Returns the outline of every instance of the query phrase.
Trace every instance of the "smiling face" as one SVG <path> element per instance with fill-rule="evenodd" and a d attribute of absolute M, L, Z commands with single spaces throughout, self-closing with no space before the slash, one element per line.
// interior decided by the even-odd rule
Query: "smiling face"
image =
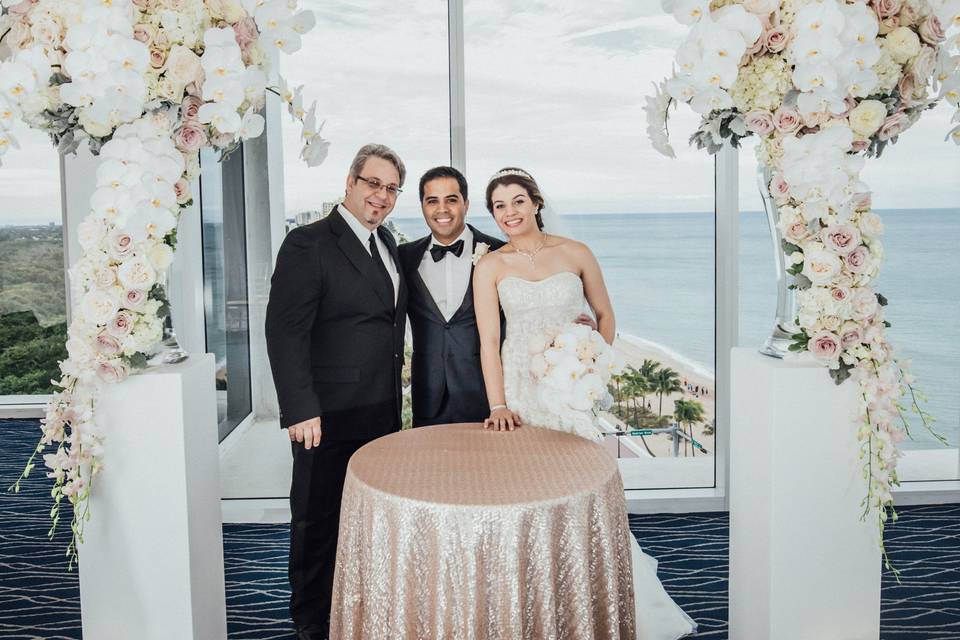
<path fill-rule="evenodd" d="M 463 231 L 465 226 L 465 216 L 468 209 L 469 203 L 463 199 L 457 180 L 451 177 L 440 177 L 425 183 L 423 189 L 422 211 L 426 222 L 436 240 L 443 244 L 449 244 L 456 240 Z"/>
<path fill-rule="evenodd" d="M 386 187 L 397 187 L 400 183 L 399 172 L 392 162 L 376 156 L 372 156 L 366 160 L 357 178 L 348 177 L 346 183 L 346 192 L 343 205 L 352 213 L 369 229 L 373 229 L 380 225 L 394 208 L 397 198 L 388 191 Z M 382 184 L 379 189 L 375 190 L 364 180 L 375 180 Z"/>
<path fill-rule="evenodd" d="M 491 194 L 492 213 L 501 231 L 508 236 L 515 236 L 535 232 L 538 228 L 536 217 L 538 207 L 524 187 L 518 184 L 503 184 L 496 187 Z"/>

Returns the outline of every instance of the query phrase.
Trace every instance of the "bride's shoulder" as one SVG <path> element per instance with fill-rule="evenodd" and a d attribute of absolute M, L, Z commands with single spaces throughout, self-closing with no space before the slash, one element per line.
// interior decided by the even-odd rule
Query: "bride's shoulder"
<path fill-rule="evenodd" d="M 474 269 L 476 275 L 481 276 L 491 275 L 496 273 L 502 260 L 502 253 L 499 249 L 486 251 L 475 264 Z"/>
<path fill-rule="evenodd" d="M 571 238 L 551 234 L 548 239 L 548 246 L 559 248 L 564 251 L 577 255 L 592 255 L 591 251 L 585 243 Z"/>

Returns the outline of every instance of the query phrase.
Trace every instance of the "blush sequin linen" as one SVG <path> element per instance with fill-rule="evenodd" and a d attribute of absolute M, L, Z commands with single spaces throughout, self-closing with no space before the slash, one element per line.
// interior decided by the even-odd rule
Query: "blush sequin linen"
<path fill-rule="evenodd" d="M 365 445 L 350 460 L 343 494 L 330 637 L 337 640 L 422 639 L 478 640 L 517 639 L 544 640 L 600 640 L 636 638 L 633 561 L 621 478 L 616 463 L 598 445 L 572 434 L 526 426 L 512 432 L 490 432 L 477 423 L 418 428 L 389 435 Z"/>

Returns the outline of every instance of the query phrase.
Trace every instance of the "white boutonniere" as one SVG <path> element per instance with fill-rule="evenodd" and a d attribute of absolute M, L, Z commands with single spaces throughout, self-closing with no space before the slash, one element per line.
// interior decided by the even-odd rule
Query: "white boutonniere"
<path fill-rule="evenodd" d="M 479 261 L 489 250 L 489 244 L 481 242 L 477 244 L 474 251 L 472 255 L 472 264 L 475 266 Z"/>

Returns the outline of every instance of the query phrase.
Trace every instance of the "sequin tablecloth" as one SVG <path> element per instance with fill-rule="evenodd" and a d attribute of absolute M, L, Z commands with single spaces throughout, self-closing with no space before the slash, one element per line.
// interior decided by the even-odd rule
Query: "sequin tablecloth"
<path fill-rule="evenodd" d="M 361 448 L 349 462 L 343 495 L 331 623 L 331 640 L 442 639 L 487 640 L 523 638 L 564 640 L 633 638 L 635 623 L 630 544 L 622 482 L 615 461 L 596 444 L 573 435 L 527 426 L 512 432 L 485 431 L 478 423 L 417 428 L 385 436 Z"/>

